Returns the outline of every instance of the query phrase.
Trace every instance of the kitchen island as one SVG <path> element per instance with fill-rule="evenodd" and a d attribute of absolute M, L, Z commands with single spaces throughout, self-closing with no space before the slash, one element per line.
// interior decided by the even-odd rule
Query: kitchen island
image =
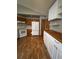
<path fill-rule="evenodd" d="M 57 40 L 62 43 L 62 33 L 51 30 L 45 30 L 45 31 Z"/>
<path fill-rule="evenodd" d="M 44 43 L 48 51 L 51 58 L 52 59 L 62 59 L 62 34 L 58 32 L 51 30 L 45 30 L 44 33 L 44 38 L 43 36 L 44 40 L 43 38 L 44 42 Z"/>

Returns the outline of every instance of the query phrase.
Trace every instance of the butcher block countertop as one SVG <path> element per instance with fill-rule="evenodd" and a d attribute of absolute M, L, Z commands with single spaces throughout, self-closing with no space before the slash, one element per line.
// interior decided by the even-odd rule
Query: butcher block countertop
<path fill-rule="evenodd" d="M 51 30 L 45 30 L 45 31 L 57 40 L 62 43 L 62 33 Z"/>

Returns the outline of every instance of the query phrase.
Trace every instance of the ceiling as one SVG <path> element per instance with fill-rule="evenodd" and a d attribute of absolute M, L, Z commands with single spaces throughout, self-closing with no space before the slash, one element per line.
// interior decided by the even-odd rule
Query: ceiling
<path fill-rule="evenodd" d="M 49 8 L 51 5 L 55 0 L 17 0 L 17 14 L 24 14 L 37 15 L 48 15 L 48 12 Z"/>

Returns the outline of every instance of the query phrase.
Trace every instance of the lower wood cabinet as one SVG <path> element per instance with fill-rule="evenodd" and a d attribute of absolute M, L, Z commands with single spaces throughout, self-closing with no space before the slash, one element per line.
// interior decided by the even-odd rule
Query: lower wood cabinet
<path fill-rule="evenodd" d="M 44 30 L 44 43 L 48 51 L 51 58 L 52 59 L 62 59 L 62 44 L 50 35 L 46 32 Z"/>

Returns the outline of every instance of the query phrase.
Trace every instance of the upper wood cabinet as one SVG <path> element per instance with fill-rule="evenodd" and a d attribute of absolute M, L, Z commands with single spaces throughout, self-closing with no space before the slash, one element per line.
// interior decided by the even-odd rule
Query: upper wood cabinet
<path fill-rule="evenodd" d="M 49 30 L 49 23 L 48 19 L 42 19 L 41 24 L 42 30 L 44 31 L 45 30 Z"/>
<path fill-rule="evenodd" d="M 17 16 L 17 20 L 20 21 L 26 21 L 26 18 L 22 16 Z"/>
<path fill-rule="evenodd" d="M 62 18 L 62 0 L 56 0 L 54 4 L 53 4 L 49 10 L 48 20 L 52 20 L 58 18 Z"/>
<path fill-rule="evenodd" d="M 31 19 L 27 19 L 26 22 L 27 25 L 31 25 L 32 24 L 32 20 Z"/>
<path fill-rule="evenodd" d="M 32 24 L 32 20 L 22 16 L 17 16 L 17 20 L 20 21 L 26 22 L 25 23 L 25 24 L 30 25 Z"/>

